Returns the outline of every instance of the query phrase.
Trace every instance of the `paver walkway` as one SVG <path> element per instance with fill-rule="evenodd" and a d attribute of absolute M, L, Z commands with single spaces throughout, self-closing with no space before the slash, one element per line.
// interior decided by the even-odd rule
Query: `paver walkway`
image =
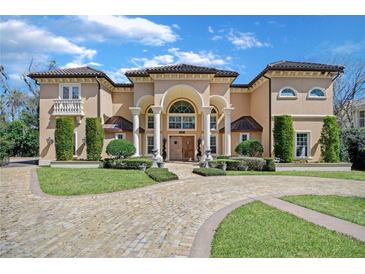
<path fill-rule="evenodd" d="M 303 194 L 328 194 L 365 196 L 365 182 L 319 178 L 279 176 L 252 176 L 212 177 L 208 178 L 195 176 L 184 180 L 158 184 L 142 188 L 115 193 L 72 197 L 36 196 L 30 189 L 30 176 L 36 167 L 26 167 L 0 168 L 0 256 L 5 257 L 167 257 L 188 256 L 198 229 L 215 212 L 237 201 L 264 196 L 273 196 Z"/>

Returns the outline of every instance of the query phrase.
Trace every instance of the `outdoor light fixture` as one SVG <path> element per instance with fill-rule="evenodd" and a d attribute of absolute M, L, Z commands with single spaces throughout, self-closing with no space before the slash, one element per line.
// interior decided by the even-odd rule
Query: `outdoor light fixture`
<path fill-rule="evenodd" d="M 48 137 L 46 140 L 46 141 L 48 145 L 52 145 L 54 141 L 53 140 L 51 137 Z"/>

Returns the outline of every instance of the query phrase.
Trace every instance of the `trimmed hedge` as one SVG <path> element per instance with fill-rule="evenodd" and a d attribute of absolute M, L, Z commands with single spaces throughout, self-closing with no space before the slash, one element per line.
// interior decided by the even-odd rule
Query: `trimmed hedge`
<path fill-rule="evenodd" d="M 231 157 L 232 156 L 223 155 L 219 155 L 215 157 L 217 158 L 215 159 L 230 159 Z"/>
<path fill-rule="evenodd" d="M 108 144 L 106 148 L 106 152 L 109 156 L 113 156 L 120 159 L 122 158 L 126 158 L 133 155 L 134 154 L 136 150 L 133 144 L 127 140 L 123 139 L 119 139 L 117 140 L 113 140 Z"/>
<path fill-rule="evenodd" d="M 146 170 L 146 174 L 155 181 L 158 182 L 163 182 L 167 181 L 176 180 L 178 179 L 178 176 L 175 174 L 171 172 L 166 168 L 150 168 Z"/>
<path fill-rule="evenodd" d="M 152 160 L 147 158 L 143 158 L 141 157 L 139 158 L 120 159 L 118 158 L 108 158 L 103 160 L 103 164 L 104 168 L 125 169 L 142 169 L 142 166 L 145 165 L 147 169 L 151 167 L 152 165 Z"/>
<path fill-rule="evenodd" d="M 67 117 L 63 117 L 61 118 L 57 118 L 56 121 L 55 140 L 56 158 L 57 160 L 62 161 L 72 160 L 73 159 L 74 151 L 74 136 L 73 138 L 74 130 L 74 122 L 73 118 Z"/>
<path fill-rule="evenodd" d="M 242 157 L 235 157 L 231 159 L 243 161 L 242 162 L 243 164 L 247 166 L 247 170 L 260 171 L 264 170 L 266 163 L 265 159 L 257 157 L 246 157 L 240 156 Z"/>
<path fill-rule="evenodd" d="M 100 117 L 96 117 L 98 118 L 86 118 L 86 142 L 87 160 L 90 160 L 97 161 L 101 159 L 101 155 L 103 147 L 104 134 L 102 126 Z"/>
<path fill-rule="evenodd" d="M 193 173 L 203 176 L 222 176 L 226 175 L 226 172 L 224 170 L 216 168 L 194 168 L 193 171 Z"/>
<path fill-rule="evenodd" d="M 276 166 L 274 160 L 271 158 L 264 158 L 265 162 L 266 162 L 264 167 L 263 168 L 264 171 L 274 171 L 276 170 Z"/>
<path fill-rule="evenodd" d="M 274 140 L 274 151 L 275 157 L 279 158 L 281 162 L 285 162 L 288 163 L 294 161 L 294 153 L 295 141 L 294 143 L 295 134 L 293 126 L 293 121 L 291 116 L 287 115 L 283 115 L 281 116 L 275 116 L 274 121 L 274 128 L 273 132 Z"/>
<path fill-rule="evenodd" d="M 263 147 L 261 143 L 259 141 L 250 139 L 252 140 L 246 140 L 237 145 L 236 149 L 235 147 L 235 152 L 239 154 L 240 155 L 252 157 L 261 157 L 263 153 Z"/>
<path fill-rule="evenodd" d="M 240 170 L 245 169 L 245 168 L 241 166 L 246 166 L 244 165 L 246 164 L 239 160 L 229 159 L 215 159 L 217 160 L 212 160 L 208 162 L 210 168 L 214 168 L 223 169 L 223 165 L 226 164 L 226 170 Z"/>
<path fill-rule="evenodd" d="M 331 163 L 335 163 L 340 161 L 340 130 L 335 116 L 326 116 L 323 121 L 323 125 L 321 133 L 321 136 L 319 141 L 321 146 L 321 153 L 322 159 L 326 162 Z"/>

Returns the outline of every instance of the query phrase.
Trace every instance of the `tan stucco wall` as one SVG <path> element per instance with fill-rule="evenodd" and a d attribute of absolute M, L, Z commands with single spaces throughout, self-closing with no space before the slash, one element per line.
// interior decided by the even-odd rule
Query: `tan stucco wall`
<path fill-rule="evenodd" d="M 113 111 L 113 116 L 121 116 L 125 118 L 130 121 L 132 121 L 132 116 L 131 112 L 128 108 L 133 106 L 133 93 L 131 92 L 120 92 L 116 93 L 112 93 L 112 99 L 113 107 L 112 105 Z"/>

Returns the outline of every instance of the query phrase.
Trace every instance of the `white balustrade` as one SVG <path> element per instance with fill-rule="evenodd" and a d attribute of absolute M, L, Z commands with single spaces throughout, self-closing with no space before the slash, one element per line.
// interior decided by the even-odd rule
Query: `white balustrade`
<path fill-rule="evenodd" d="M 83 103 L 81 99 L 55 99 L 54 102 L 54 108 L 53 115 L 84 115 L 83 110 Z"/>

